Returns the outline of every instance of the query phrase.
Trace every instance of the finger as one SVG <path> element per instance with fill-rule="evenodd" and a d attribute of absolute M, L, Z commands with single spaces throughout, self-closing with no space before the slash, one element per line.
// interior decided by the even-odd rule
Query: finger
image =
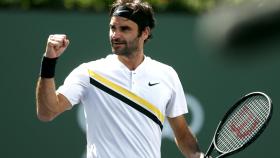
<path fill-rule="evenodd" d="M 51 34 L 50 37 L 61 37 L 65 38 L 67 36 L 64 34 Z"/>
<path fill-rule="evenodd" d="M 54 41 L 49 41 L 48 44 L 49 46 L 54 47 L 60 47 L 64 44 L 62 42 Z"/>
<path fill-rule="evenodd" d="M 63 44 L 64 43 L 64 39 L 56 38 L 48 40 L 51 42 L 58 42 Z"/>
<path fill-rule="evenodd" d="M 61 37 L 65 38 L 67 36 L 64 34 L 54 34 L 53 36 Z"/>
<path fill-rule="evenodd" d="M 67 36 L 65 35 L 52 35 L 52 37 L 51 35 L 49 39 L 61 39 L 62 40 L 67 38 Z"/>
<path fill-rule="evenodd" d="M 57 35 L 53 36 L 53 39 L 56 40 L 63 42 L 65 41 L 63 40 L 67 39 L 67 36 L 66 35 Z"/>
<path fill-rule="evenodd" d="M 67 38 L 67 36 L 66 35 L 56 34 L 54 35 L 50 35 L 48 39 L 51 40 L 63 40 Z"/>
<path fill-rule="evenodd" d="M 48 42 L 54 42 L 58 43 L 56 42 L 61 43 L 58 45 L 64 45 L 64 43 L 66 39 L 66 37 L 50 36 L 50 39 L 49 37 Z"/>
<path fill-rule="evenodd" d="M 63 44 L 64 47 L 67 47 L 69 45 L 70 41 L 68 39 L 64 39 Z"/>
<path fill-rule="evenodd" d="M 66 39 L 63 41 L 50 40 L 48 43 L 49 47 L 52 47 L 56 49 L 65 48 L 63 49 L 67 48 L 70 42 L 68 39 Z"/>

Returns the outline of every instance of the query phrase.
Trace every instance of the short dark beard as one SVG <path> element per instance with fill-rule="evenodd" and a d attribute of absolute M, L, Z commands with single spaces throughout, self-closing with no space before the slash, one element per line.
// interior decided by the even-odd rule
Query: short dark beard
<path fill-rule="evenodd" d="M 118 55 L 122 55 L 128 57 L 134 56 L 134 53 L 138 51 L 140 49 L 136 46 L 138 46 L 139 38 L 140 36 L 139 35 L 129 43 L 125 43 L 125 47 L 119 51 L 113 51 L 114 54 Z M 113 48 L 113 42 L 111 39 L 111 45 Z M 127 46 L 129 45 L 130 47 Z"/>

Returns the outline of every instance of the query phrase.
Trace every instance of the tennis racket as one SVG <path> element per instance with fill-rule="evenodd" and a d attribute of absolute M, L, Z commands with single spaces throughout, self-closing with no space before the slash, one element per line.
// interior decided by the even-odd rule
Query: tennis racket
<path fill-rule="evenodd" d="M 244 149 L 258 138 L 259 135 L 263 132 L 269 121 L 272 115 L 272 102 L 270 98 L 265 94 L 261 92 L 253 92 L 246 95 L 233 105 L 225 115 L 219 123 L 214 135 L 213 139 L 204 157 L 209 156 L 219 158 L 225 157 L 240 151 Z"/>

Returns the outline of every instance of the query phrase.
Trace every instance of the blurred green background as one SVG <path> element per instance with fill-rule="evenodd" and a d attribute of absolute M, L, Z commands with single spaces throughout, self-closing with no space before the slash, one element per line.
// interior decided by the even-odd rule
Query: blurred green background
<path fill-rule="evenodd" d="M 71 42 L 69 47 L 65 53 L 59 60 L 56 72 L 56 82 L 59 86 L 71 70 L 83 62 L 103 57 L 111 51 L 108 39 L 108 25 L 109 19 L 106 12 L 87 11 L 63 9 L 37 9 L 26 9 L 22 9 L 19 4 L 28 1 L 12 1 L 17 2 L 18 6 L 2 5 L 0 12 L 1 23 L 0 27 L 1 63 L 1 89 L 0 94 L 2 102 L 1 107 L 0 157 L 9 158 L 25 157 L 30 158 L 82 158 L 86 145 L 85 135 L 78 123 L 78 106 L 58 117 L 53 122 L 43 123 L 37 120 L 35 108 L 35 88 L 40 66 L 40 62 L 45 46 L 48 35 L 54 33 L 63 33 L 67 34 Z M 275 121 L 280 119 L 278 109 L 280 89 L 279 79 L 280 55 L 279 37 L 275 37 L 267 42 L 263 41 L 253 46 L 235 49 L 231 48 L 217 49 L 204 45 L 197 37 L 197 33 L 201 16 L 187 11 L 180 12 L 156 12 L 157 26 L 154 31 L 154 38 L 146 44 L 145 54 L 172 66 L 177 70 L 186 93 L 190 94 L 199 100 L 205 115 L 202 128 L 196 134 L 203 151 L 207 150 L 218 122 L 229 107 L 242 96 L 253 91 L 262 91 L 266 93 L 272 98 L 274 105 L 274 115 L 268 127 L 256 142 L 245 150 L 231 157 L 246 158 L 252 157 L 257 158 L 269 157 L 274 158 L 279 157 L 277 153 L 280 128 Z M 163 138 L 162 151 L 162 158 L 183 158 L 173 142 L 168 138 Z M 193 119 L 192 112 L 187 117 L 190 123 Z M 43 0 L 29 2 L 48 2 Z M 1 1 L 1 5 L 8 1 Z"/>
<path fill-rule="evenodd" d="M 27 9 L 34 8 L 48 8 L 57 9 L 74 10 L 72 9 L 78 10 L 82 10 L 102 12 L 107 9 L 111 5 L 114 0 L 58 0 L 54 1 L 48 0 L 0 0 L 0 6 L 4 7 L 15 8 Z M 212 7 L 221 0 L 146 0 L 158 11 L 165 11 L 169 10 L 178 11 L 178 10 L 183 11 L 189 11 L 196 12 L 198 11 L 205 10 Z M 241 2 L 244 0 L 223 0 L 233 2 L 233 4 L 236 4 Z"/>

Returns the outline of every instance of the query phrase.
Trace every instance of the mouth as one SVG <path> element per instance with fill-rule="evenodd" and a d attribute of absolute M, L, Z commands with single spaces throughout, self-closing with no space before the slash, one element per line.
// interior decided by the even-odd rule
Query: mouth
<path fill-rule="evenodd" d="M 117 47 L 127 44 L 124 42 L 113 42 L 115 41 L 111 42 L 112 44 L 112 46 Z"/>
<path fill-rule="evenodd" d="M 126 43 L 114 42 L 112 43 L 115 45 L 121 45 Z"/>

